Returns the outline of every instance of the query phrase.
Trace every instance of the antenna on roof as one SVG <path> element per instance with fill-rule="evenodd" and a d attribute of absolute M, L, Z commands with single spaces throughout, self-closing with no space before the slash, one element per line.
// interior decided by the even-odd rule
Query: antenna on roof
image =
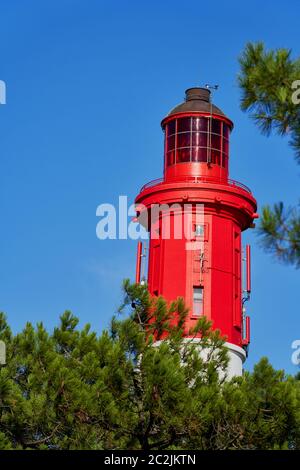
<path fill-rule="evenodd" d="M 213 85 L 207 84 L 205 84 L 205 88 L 206 88 L 210 90 L 218 90 L 219 86 L 218 84 Z"/>

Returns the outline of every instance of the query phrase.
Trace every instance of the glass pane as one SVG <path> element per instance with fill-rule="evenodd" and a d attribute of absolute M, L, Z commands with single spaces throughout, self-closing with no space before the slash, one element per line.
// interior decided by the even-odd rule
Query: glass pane
<path fill-rule="evenodd" d="M 177 150 L 177 154 L 176 163 L 189 162 L 190 160 L 190 148 L 183 148 L 185 149 L 181 149 Z"/>
<path fill-rule="evenodd" d="M 196 316 L 200 316 L 203 314 L 203 310 L 202 306 L 203 307 L 202 303 L 198 301 L 194 301 L 193 315 Z"/>
<path fill-rule="evenodd" d="M 204 236 L 204 225 L 196 224 L 198 225 L 195 225 L 195 226 L 194 232 L 195 236 L 201 237 L 199 236 Z"/>
<path fill-rule="evenodd" d="M 172 121 L 167 124 L 167 134 L 168 136 L 174 134 L 175 134 L 175 126 L 176 120 Z"/>
<path fill-rule="evenodd" d="M 190 130 L 191 128 L 191 118 L 181 118 L 177 120 L 177 133 L 181 132 L 185 132 Z"/>
<path fill-rule="evenodd" d="M 222 167 L 227 168 L 228 166 L 228 157 L 224 154 L 222 154 Z"/>
<path fill-rule="evenodd" d="M 185 133 L 179 134 L 177 136 L 177 148 L 185 147 L 189 147 L 190 145 L 190 133 L 188 132 L 189 133 Z"/>
<path fill-rule="evenodd" d="M 199 117 L 195 118 L 196 117 L 192 118 L 192 129 L 195 131 L 201 131 L 206 132 L 208 129 L 208 119 L 206 118 L 201 118 Z"/>
<path fill-rule="evenodd" d="M 221 149 L 221 137 L 218 135 L 212 134 L 211 137 L 211 148 L 213 148 L 219 150 Z"/>
<path fill-rule="evenodd" d="M 223 123 L 223 136 L 228 139 L 229 139 L 229 126 Z"/>
<path fill-rule="evenodd" d="M 173 165 L 175 162 L 175 151 L 173 150 L 167 153 L 167 166 Z"/>
<path fill-rule="evenodd" d="M 221 165 L 221 161 L 220 158 L 221 154 L 220 152 L 213 149 L 211 151 L 211 161 L 212 163 L 220 166 Z"/>
<path fill-rule="evenodd" d="M 212 122 L 212 133 L 221 134 L 221 121 L 219 121 L 215 119 L 213 119 Z"/>
<path fill-rule="evenodd" d="M 207 162 L 207 148 L 196 147 L 192 147 L 192 161 L 195 162 Z"/>
<path fill-rule="evenodd" d="M 228 155 L 229 149 L 229 143 L 227 139 L 223 138 L 223 152 L 227 155 Z"/>
<path fill-rule="evenodd" d="M 207 133 L 193 132 L 192 135 L 192 145 L 194 146 L 207 147 L 207 138 L 208 134 Z"/>
<path fill-rule="evenodd" d="M 175 135 L 171 135 L 173 136 L 169 136 L 167 140 L 167 151 L 175 149 Z"/>
<path fill-rule="evenodd" d="M 202 315 L 203 313 L 203 288 L 198 287 L 194 287 L 193 292 L 193 315 L 198 316 Z"/>

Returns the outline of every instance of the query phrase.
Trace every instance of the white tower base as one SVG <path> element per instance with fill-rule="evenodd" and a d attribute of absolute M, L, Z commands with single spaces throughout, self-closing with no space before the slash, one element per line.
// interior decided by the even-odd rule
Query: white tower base
<path fill-rule="evenodd" d="M 226 379 L 230 381 L 233 377 L 242 376 L 243 374 L 243 363 L 245 362 L 247 355 L 244 349 L 232 343 L 226 342 L 224 345 L 228 351 L 229 360 L 227 369 L 226 374 Z M 205 360 L 207 357 L 209 350 L 202 349 L 200 352 L 200 356 Z M 194 338 L 193 342 L 201 343 L 201 338 Z M 220 378 L 224 377 L 223 376 L 223 372 L 220 372 Z"/>
<path fill-rule="evenodd" d="M 226 342 L 225 345 L 228 349 L 229 360 L 227 372 L 227 376 L 228 380 L 235 376 L 242 376 L 243 372 L 243 363 L 245 362 L 246 358 L 246 353 L 244 349 L 234 344 Z"/>
<path fill-rule="evenodd" d="M 245 362 L 247 355 L 244 349 L 232 343 L 226 342 L 224 345 L 228 351 L 229 360 L 227 369 L 226 374 L 226 379 L 230 381 L 233 377 L 242 376 L 243 374 L 243 363 Z M 205 361 L 209 353 L 209 349 L 201 349 L 200 355 Z M 191 341 L 194 343 L 200 343 L 202 338 L 194 338 L 192 339 L 186 339 L 183 341 Z M 161 340 L 157 340 L 153 345 L 153 346 L 157 347 L 161 344 Z M 220 378 L 222 378 L 224 374 L 220 372 Z"/>

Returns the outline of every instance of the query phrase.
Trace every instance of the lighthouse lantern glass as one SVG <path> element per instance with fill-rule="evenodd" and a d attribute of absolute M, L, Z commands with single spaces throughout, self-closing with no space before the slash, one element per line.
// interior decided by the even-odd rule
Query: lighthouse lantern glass
<path fill-rule="evenodd" d="M 180 163 L 195 162 L 207 162 L 227 168 L 228 164 L 229 142 L 229 127 L 224 121 L 208 117 L 202 116 L 200 117 L 184 117 L 171 120 L 166 126 L 165 130 L 166 136 L 165 156 L 166 160 L 166 165 L 168 166 Z"/>

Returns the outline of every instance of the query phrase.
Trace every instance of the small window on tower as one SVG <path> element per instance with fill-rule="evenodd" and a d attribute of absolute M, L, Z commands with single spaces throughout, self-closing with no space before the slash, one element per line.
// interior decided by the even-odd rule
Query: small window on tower
<path fill-rule="evenodd" d="M 203 287 L 194 287 L 193 290 L 193 316 L 198 316 L 196 317 L 203 315 Z"/>
<path fill-rule="evenodd" d="M 196 224 L 194 226 L 194 235 L 197 237 L 203 237 L 205 232 L 205 228 L 204 225 L 200 225 Z"/>

